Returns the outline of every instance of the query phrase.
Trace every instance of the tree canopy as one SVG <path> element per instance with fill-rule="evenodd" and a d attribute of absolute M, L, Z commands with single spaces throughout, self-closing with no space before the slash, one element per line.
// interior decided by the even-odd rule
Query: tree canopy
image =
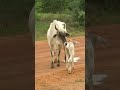
<path fill-rule="evenodd" d="M 63 13 L 72 14 L 74 19 L 76 20 L 74 21 L 77 21 L 80 25 L 84 25 L 85 21 L 85 0 L 36 0 L 36 12 L 39 13 Z"/>

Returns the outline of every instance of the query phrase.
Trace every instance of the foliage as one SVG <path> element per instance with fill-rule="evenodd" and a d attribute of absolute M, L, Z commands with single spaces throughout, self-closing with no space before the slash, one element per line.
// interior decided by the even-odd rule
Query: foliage
<path fill-rule="evenodd" d="M 54 19 L 62 21 L 66 23 L 67 25 L 67 31 L 72 35 L 70 36 L 75 36 L 84 35 L 84 30 L 85 14 L 85 3 L 84 1 L 86 0 L 36 0 L 36 10 L 35 14 L 36 20 L 36 24 L 35 29 L 36 31 L 35 35 L 36 34 L 35 36 L 36 40 L 41 40 L 46 39 L 46 34 L 50 24 Z"/>
<path fill-rule="evenodd" d="M 44 13 L 48 13 L 49 12 L 53 13 L 60 12 L 64 11 L 65 7 L 65 0 L 41 0 L 41 4 L 42 2 L 41 6 L 42 10 L 40 10 Z"/>
<path fill-rule="evenodd" d="M 85 20 L 85 0 L 36 0 L 36 14 L 38 17 L 39 13 L 52 13 L 56 14 L 54 13 L 70 14 L 72 15 L 72 19 L 73 19 L 75 23 L 73 23 L 81 26 L 84 26 Z"/>
<path fill-rule="evenodd" d="M 80 24 L 78 25 L 84 26 L 85 20 L 85 0 L 75 0 L 73 1 L 68 4 L 68 8 L 72 11 L 75 22 L 76 21 Z"/>

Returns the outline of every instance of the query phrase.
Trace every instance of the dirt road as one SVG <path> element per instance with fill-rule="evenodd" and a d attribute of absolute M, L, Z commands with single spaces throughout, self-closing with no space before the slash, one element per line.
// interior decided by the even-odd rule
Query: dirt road
<path fill-rule="evenodd" d="M 65 63 L 63 61 L 64 53 L 62 49 L 61 60 L 61 66 L 59 67 L 55 66 L 55 68 L 53 69 L 50 68 L 50 62 L 51 60 L 50 53 L 48 45 L 48 42 L 46 41 L 36 41 L 35 44 L 35 77 L 36 81 L 35 86 L 36 84 L 36 90 L 76 90 L 80 89 L 78 90 L 83 90 L 85 89 L 84 84 L 84 70 L 85 62 L 84 64 L 85 58 L 85 46 L 84 48 L 85 44 L 85 38 L 83 37 L 78 37 L 80 38 L 75 38 L 75 40 L 77 40 L 80 44 L 80 45 L 75 47 L 75 55 L 76 57 L 80 57 L 80 62 L 79 60 L 76 64 L 75 62 L 75 70 L 71 73 L 73 74 L 68 74 L 66 70 L 65 69 Z"/>
<path fill-rule="evenodd" d="M 94 87 L 95 90 L 120 90 L 119 84 L 120 78 L 119 79 L 120 73 L 120 62 L 119 58 L 120 54 L 120 41 L 119 43 L 120 36 L 119 31 L 120 33 L 119 29 L 120 31 L 120 25 L 118 24 L 112 24 L 114 25 L 109 25 L 97 26 L 86 28 L 86 30 L 91 31 L 89 32 L 93 31 L 97 33 L 99 35 L 106 39 L 107 39 L 107 46 L 106 48 L 100 47 L 99 46 L 95 48 L 95 74 L 106 74 L 108 77 L 105 79 L 104 79 L 102 84 Z M 36 77 L 36 79 L 39 73 L 43 74 L 40 72 L 46 72 L 41 70 L 42 67 L 36 64 Z M 44 66 L 48 68 L 50 67 L 48 63 L 48 65 Z M 59 68 L 58 68 L 53 71 L 53 72 L 58 70 L 57 69 L 61 70 Z M 84 90 L 79 88 L 76 90 Z M 63 74 L 63 77 L 67 78 L 64 75 Z M 39 67 L 39 71 L 37 68 L 37 67 Z M 82 64 L 82 61 L 79 62 Z M 36 45 L 38 48 L 37 44 L 36 42 Z M 69 77 L 68 79 L 71 81 Z M 59 90 L 61 89 L 57 89 L 55 90 Z M 66 89 L 64 90 L 68 90 L 70 89 Z M 70 90 L 74 90 L 76 89 L 72 89 Z M 59 77 L 59 74 L 57 74 L 58 76 Z M 38 62 L 37 59 L 36 62 Z M 64 67 L 64 65 L 61 66 Z M 53 82 L 55 82 L 54 79 Z M 83 65 L 78 65 L 81 66 Z M 51 69 L 50 72 L 52 71 Z M 58 79 L 57 81 L 59 81 Z M 62 81 L 64 81 L 63 79 Z M 38 85 L 37 83 L 36 85 Z M 64 69 L 63 71 L 64 72 Z M 60 72 L 61 73 L 62 71 Z M 60 75 L 62 76 L 61 74 Z M 48 80 L 49 82 L 49 79 Z M 50 83 L 51 85 L 51 82 Z M 77 86 L 76 87 L 77 89 Z"/>

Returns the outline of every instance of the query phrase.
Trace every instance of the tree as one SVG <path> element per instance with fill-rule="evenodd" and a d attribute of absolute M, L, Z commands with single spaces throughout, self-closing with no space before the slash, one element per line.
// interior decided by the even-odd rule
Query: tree
<path fill-rule="evenodd" d="M 64 11 L 65 9 L 65 0 L 41 0 L 42 6 L 41 4 L 42 12 L 49 13 L 55 13 L 59 12 L 60 13 Z"/>
<path fill-rule="evenodd" d="M 73 15 L 73 16 L 75 20 L 76 21 L 80 24 L 78 25 L 83 25 L 81 26 L 85 25 L 85 0 L 74 0 L 71 2 L 69 2 L 68 7 L 68 9 L 72 11 Z"/>

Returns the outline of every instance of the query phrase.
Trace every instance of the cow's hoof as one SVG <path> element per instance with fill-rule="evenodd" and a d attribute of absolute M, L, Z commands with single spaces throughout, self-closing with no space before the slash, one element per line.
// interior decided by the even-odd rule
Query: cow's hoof
<path fill-rule="evenodd" d="M 54 62 L 51 62 L 51 68 L 54 68 Z"/>
<path fill-rule="evenodd" d="M 57 60 L 55 60 L 54 63 L 57 63 Z"/>
<path fill-rule="evenodd" d="M 55 66 L 51 66 L 51 69 L 55 68 L 53 67 Z"/>
<path fill-rule="evenodd" d="M 51 69 L 55 68 L 54 67 L 54 65 L 51 65 Z"/>
<path fill-rule="evenodd" d="M 71 74 L 71 71 L 69 71 L 69 74 Z"/>
<path fill-rule="evenodd" d="M 57 66 L 59 67 L 60 65 L 58 62 Z"/>

